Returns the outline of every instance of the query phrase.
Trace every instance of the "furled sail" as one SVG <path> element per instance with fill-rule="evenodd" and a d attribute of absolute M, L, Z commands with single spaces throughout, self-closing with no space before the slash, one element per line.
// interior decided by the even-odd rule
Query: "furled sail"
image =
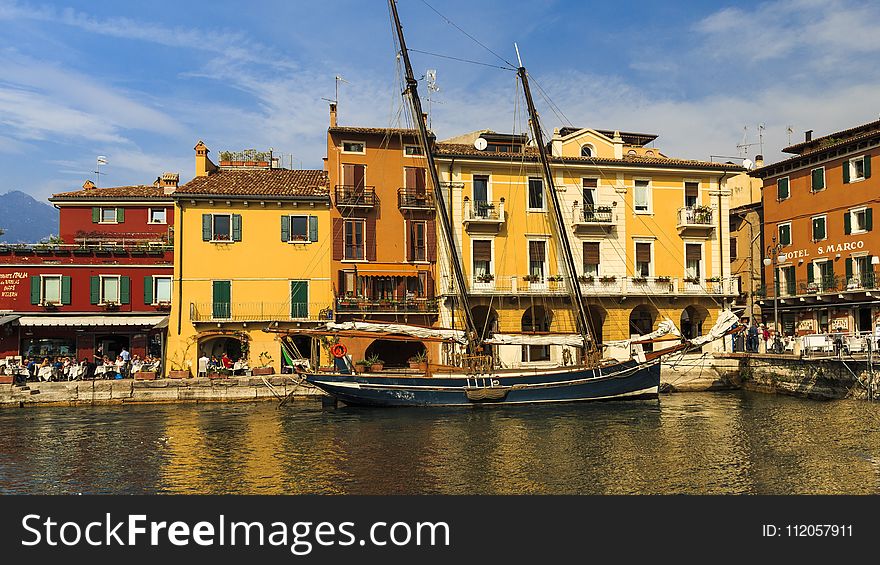
<path fill-rule="evenodd" d="M 639 337 L 627 340 L 621 340 L 605 342 L 605 346 L 620 347 L 628 347 L 634 342 L 646 341 L 660 338 L 669 335 L 677 337 L 681 337 L 680 332 L 672 321 L 668 318 L 658 323 L 658 329 L 648 334 L 637 336 Z"/>
<path fill-rule="evenodd" d="M 399 334 L 413 337 L 443 339 L 457 342 L 465 346 L 468 342 L 465 332 L 459 330 L 439 328 L 428 328 L 403 324 L 362 322 L 353 321 L 343 323 L 327 322 L 326 327 L 327 331 L 356 331 L 371 332 L 379 334 Z"/>
<path fill-rule="evenodd" d="M 484 343 L 496 345 L 562 345 L 574 347 L 584 347 L 584 342 L 583 337 L 579 334 L 504 334 L 496 333 Z"/>
<path fill-rule="evenodd" d="M 726 332 L 735 324 L 739 322 L 738 316 L 729 310 L 723 310 L 720 314 L 716 323 L 707 334 L 698 337 L 689 341 L 692 346 L 701 346 L 713 341 L 723 338 Z"/>

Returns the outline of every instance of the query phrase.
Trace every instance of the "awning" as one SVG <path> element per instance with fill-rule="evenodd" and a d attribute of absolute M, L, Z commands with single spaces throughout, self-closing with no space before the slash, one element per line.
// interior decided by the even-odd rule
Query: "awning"
<path fill-rule="evenodd" d="M 401 271 L 397 270 L 393 271 L 387 271 L 377 270 L 357 269 L 358 276 L 365 277 L 418 277 L 419 271 Z M 355 273 L 354 269 L 347 269 L 345 273 Z M 420 271 L 423 272 L 429 272 L 427 271 Z"/>
<path fill-rule="evenodd" d="M 77 315 L 75 316 L 21 316 L 18 321 L 20 326 L 34 327 L 61 326 L 67 327 L 74 326 L 141 326 L 154 327 L 168 316 L 144 315 L 118 315 L 114 316 L 100 315 Z"/>
<path fill-rule="evenodd" d="M 13 314 L 11 315 L 0 315 L 0 326 L 1 326 L 14 321 L 20 318 L 22 316 L 17 314 Z"/>
<path fill-rule="evenodd" d="M 169 324 L 169 320 L 170 316 L 164 316 L 162 320 L 160 322 L 153 326 L 153 329 L 163 329 L 167 328 Z"/>

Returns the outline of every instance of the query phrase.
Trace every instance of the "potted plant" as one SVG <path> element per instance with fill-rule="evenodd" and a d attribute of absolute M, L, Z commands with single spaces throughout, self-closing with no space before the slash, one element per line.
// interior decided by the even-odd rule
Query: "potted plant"
<path fill-rule="evenodd" d="M 119 309 L 119 303 L 115 302 L 106 302 L 102 304 L 105 311 L 115 311 Z"/>
<path fill-rule="evenodd" d="M 158 310 L 166 311 L 171 309 L 171 302 L 169 301 L 161 301 L 156 304 L 157 311 Z"/>
<path fill-rule="evenodd" d="M 699 278 L 695 277 L 685 277 L 684 280 L 685 283 L 695 284 L 699 284 Z"/>
<path fill-rule="evenodd" d="M 482 283 L 488 283 L 493 281 L 494 279 L 494 275 L 490 273 L 483 273 L 478 275 L 477 274 L 476 281 Z"/>
<path fill-rule="evenodd" d="M 584 283 L 593 283 L 595 279 L 593 275 L 580 275 L 578 278 L 579 282 Z"/>
<path fill-rule="evenodd" d="M 710 277 L 706 278 L 706 282 L 720 282 L 720 277 L 714 276 L 716 277 Z"/>
<path fill-rule="evenodd" d="M 563 280 L 563 276 L 561 275 L 556 275 L 548 277 L 548 280 L 554 282 L 562 282 Z"/>
<path fill-rule="evenodd" d="M 384 361 L 381 360 L 378 355 L 374 354 L 364 360 L 369 364 L 371 372 L 380 372 L 384 367 Z"/>
<path fill-rule="evenodd" d="M 274 367 L 272 366 L 273 360 L 272 356 L 266 351 L 260 353 L 259 360 L 260 365 L 252 370 L 252 375 L 257 376 L 274 374 Z"/>
<path fill-rule="evenodd" d="M 531 275 L 527 275 L 523 276 L 523 280 L 526 282 L 535 283 L 539 282 L 540 278 L 538 275 L 530 274 Z"/>
<path fill-rule="evenodd" d="M 645 284 L 647 283 L 647 279 L 648 278 L 639 276 L 638 277 L 634 277 L 630 280 L 635 284 Z"/>
<path fill-rule="evenodd" d="M 655 281 L 661 283 L 667 283 L 671 282 L 671 278 L 668 276 L 659 276 L 655 278 Z"/>
<path fill-rule="evenodd" d="M 369 367 L 369 363 L 365 360 L 359 360 L 361 361 L 357 361 L 354 365 L 354 368 L 356 373 L 362 373 L 366 372 L 368 367 Z"/>
<path fill-rule="evenodd" d="M 616 276 L 611 275 L 613 276 L 603 276 L 600 278 L 600 282 L 605 284 L 612 283 L 616 282 Z"/>
<path fill-rule="evenodd" d="M 154 380 L 158 377 L 156 371 L 138 371 L 133 374 L 134 380 Z"/>
<path fill-rule="evenodd" d="M 168 366 L 169 364 L 168 378 L 177 379 L 181 379 L 190 378 L 191 374 L 190 368 L 192 364 L 186 360 L 194 343 L 192 339 L 188 340 L 186 349 L 182 352 L 178 352 L 172 357 L 168 357 Z"/>
<path fill-rule="evenodd" d="M 427 354 L 426 350 L 422 350 L 422 351 L 408 359 L 409 364 L 410 368 L 419 369 L 423 371 L 427 369 Z"/>

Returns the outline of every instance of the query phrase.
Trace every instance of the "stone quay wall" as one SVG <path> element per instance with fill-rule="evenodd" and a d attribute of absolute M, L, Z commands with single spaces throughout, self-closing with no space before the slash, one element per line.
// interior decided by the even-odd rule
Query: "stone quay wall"
<path fill-rule="evenodd" d="M 272 400 L 279 401 L 279 397 L 306 397 L 318 399 L 321 394 L 317 389 L 300 385 L 293 379 L 285 375 L 276 375 L 263 379 L 259 377 L 233 377 L 226 379 L 210 379 L 206 378 L 139 380 L 130 379 L 58 382 L 29 382 L 26 387 L 17 387 L 10 384 L 0 384 L 0 408 L 46 405 L 84 405 L 126 403 L 191 402 L 215 402 Z"/>

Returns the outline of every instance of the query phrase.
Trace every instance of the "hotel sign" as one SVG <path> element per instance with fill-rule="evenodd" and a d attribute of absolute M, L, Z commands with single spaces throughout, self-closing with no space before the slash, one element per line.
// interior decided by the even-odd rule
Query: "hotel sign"
<path fill-rule="evenodd" d="M 838 253 L 858 251 L 864 249 L 865 243 L 862 239 L 858 241 L 817 246 L 816 251 L 816 255 L 825 255 L 834 253 Z M 784 254 L 787 260 L 797 259 L 811 256 L 810 251 L 804 248 L 799 250 L 791 251 Z"/>

